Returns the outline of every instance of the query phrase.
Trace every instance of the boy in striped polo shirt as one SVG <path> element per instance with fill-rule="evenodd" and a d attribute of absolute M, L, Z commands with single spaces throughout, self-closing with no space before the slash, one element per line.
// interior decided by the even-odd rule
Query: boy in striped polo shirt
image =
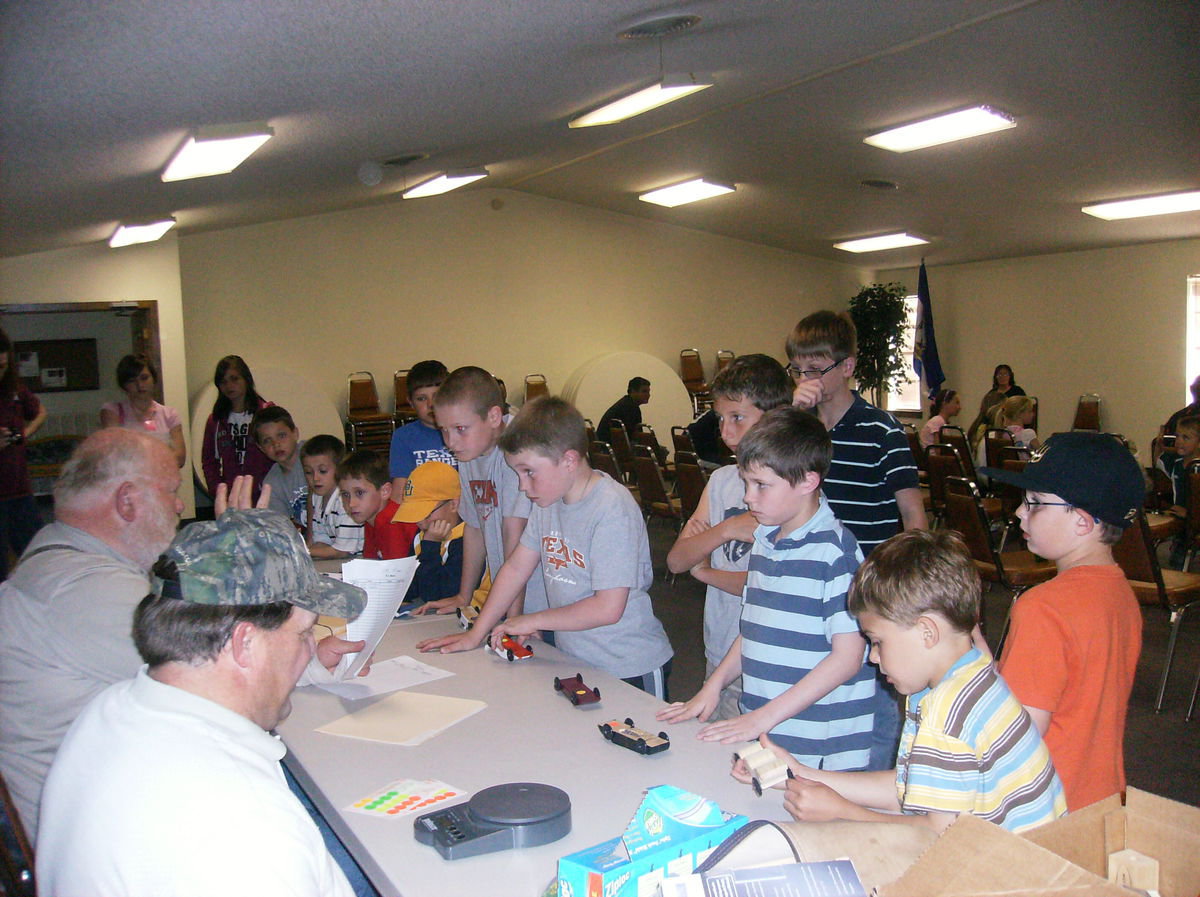
<path fill-rule="evenodd" d="M 1052 821 L 1067 812 L 1065 793 L 1037 727 L 998 673 L 990 658 L 974 647 L 971 634 L 979 616 L 980 579 L 959 536 L 951 530 L 917 531 L 896 535 L 873 552 L 856 574 L 848 604 L 871 644 L 870 658 L 907 699 L 906 719 L 894 770 L 842 773 L 813 769 L 788 761 L 795 778 L 786 782 L 785 808 L 799 821 L 857 820 L 905 822 L 943 830 L 961 813 L 971 813 L 1016 833 Z M 734 776 L 745 779 L 745 768 L 734 768 Z"/>
<path fill-rule="evenodd" d="M 658 717 L 671 722 L 709 715 L 726 685 L 743 675 L 742 715 L 703 727 L 697 737 L 727 744 L 751 740 L 767 732 L 800 763 L 825 769 L 862 770 L 868 765 L 873 729 L 874 670 L 865 663 L 866 645 L 846 607 L 846 594 L 861 557 L 853 535 L 837 521 L 821 493 L 822 478 L 829 465 L 831 449 L 828 433 L 816 417 L 793 407 L 781 407 L 768 412 L 744 437 L 738 448 L 738 468 L 745 486 L 745 504 L 758 524 L 754 532 L 738 636 L 720 664 L 691 701 L 667 708 Z"/>

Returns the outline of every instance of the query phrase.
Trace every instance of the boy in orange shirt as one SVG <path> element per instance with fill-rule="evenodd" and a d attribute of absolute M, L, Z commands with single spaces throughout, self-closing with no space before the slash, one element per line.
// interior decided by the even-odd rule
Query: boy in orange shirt
<path fill-rule="evenodd" d="M 1071 812 L 1124 789 L 1123 737 L 1128 704 L 1141 645 L 1142 621 L 1139 606 L 1122 570 L 1115 564 L 1111 548 L 1135 519 L 1144 499 L 1142 472 L 1129 451 L 1113 435 L 1069 431 L 1051 436 L 1021 473 L 984 467 L 981 473 L 1026 490 L 1018 515 L 1031 551 L 1056 563 L 1058 575 L 1021 596 L 1012 609 L 1011 630 L 998 665 L 1001 673 L 1042 734 L 1061 779 Z"/>

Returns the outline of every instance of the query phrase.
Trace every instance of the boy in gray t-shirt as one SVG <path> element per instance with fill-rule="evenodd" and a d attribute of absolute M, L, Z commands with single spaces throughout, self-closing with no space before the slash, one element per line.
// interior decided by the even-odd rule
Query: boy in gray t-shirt
<path fill-rule="evenodd" d="M 543 397 L 527 403 L 507 427 L 498 444 L 534 507 L 519 545 L 507 558 L 473 629 L 460 635 L 427 640 L 418 646 L 422 651 L 460 651 L 478 647 L 490 631 L 493 646 L 505 635 L 525 638 L 542 630 L 554 631 L 557 647 L 664 700 L 672 650 L 662 626 L 653 613 L 647 589 L 653 580 L 645 521 L 627 489 L 587 465 L 585 428 L 581 414 L 561 398 Z M 540 564 L 549 608 L 501 619 Z"/>

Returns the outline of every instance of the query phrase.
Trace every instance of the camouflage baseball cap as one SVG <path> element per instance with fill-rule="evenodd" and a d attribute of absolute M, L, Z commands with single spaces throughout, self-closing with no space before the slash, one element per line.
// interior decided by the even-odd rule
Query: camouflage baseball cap
<path fill-rule="evenodd" d="M 302 538 L 287 517 L 268 509 L 226 511 L 218 520 L 195 523 L 180 531 L 164 554 L 178 569 L 178 582 L 157 580 L 158 593 L 199 604 L 239 606 L 259 605 L 282 601 L 314 612 L 347 619 L 358 617 L 366 603 L 366 593 L 359 588 L 317 573 Z"/>

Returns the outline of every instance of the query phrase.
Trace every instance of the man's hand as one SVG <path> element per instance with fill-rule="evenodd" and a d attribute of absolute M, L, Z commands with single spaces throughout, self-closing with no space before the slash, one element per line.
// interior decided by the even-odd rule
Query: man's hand
<path fill-rule="evenodd" d="M 457 634 L 424 640 L 418 643 L 416 647 L 422 653 L 436 652 L 441 653 L 454 653 L 473 650 L 479 647 L 483 641 L 483 634 L 473 629 L 472 630 Z"/>
<path fill-rule="evenodd" d="M 330 635 L 320 640 L 316 646 L 316 655 L 319 662 L 329 671 L 333 672 L 344 655 L 360 652 L 365 648 L 365 641 L 360 640 L 352 642 Z M 358 677 L 367 676 L 373 660 L 373 654 L 358 673 Z"/>
<path fill-rule="evenodd" d="M 264 509 L 268 507 L 272 488 L 268 485 L 263 485 L 257 505 L 252 502 L 254 479 L 251 475 L 243 475 L 235 478 L 231 488 L 226 483 L 220 483 L 216 488 L 214 496 L 214 516 L 218 518 L 228 509 L 240 510 L 259 509 Z"/>
<path fill-rule="evenodd" d="M 460 595 L 425 603 L 412 611 L 413 617 L 432 613 L 439 615 L 454 613 L 457 608 L 464 607 L 469 603 L 469 599 L 465 599 Z"/>

